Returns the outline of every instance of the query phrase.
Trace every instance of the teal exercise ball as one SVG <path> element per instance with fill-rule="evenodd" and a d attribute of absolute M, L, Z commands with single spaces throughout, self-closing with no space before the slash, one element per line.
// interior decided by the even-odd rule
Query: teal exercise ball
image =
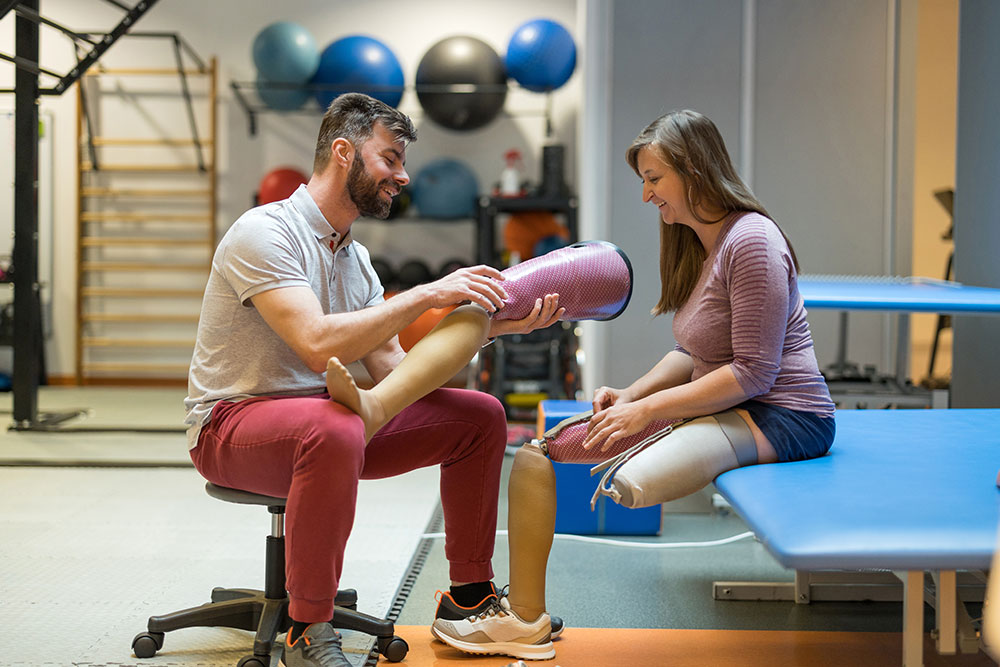
<path fill-rule="evenodd" d="M 451 219 L 466 218 L 475 216 L 479 187 L 475 174 L 468 166 L 459 160 L 448 158 L 442 158 L 429 163 L 419 171 L 412 184 L 413 202 L 422 217 L 428 218 Z"/>
<path fill-rule="evenodd" d="M 351 92 L 365 93 L 393 107 L 397 107 L 403 95 L 404 79 L 403 70 L 396 56 L 390 48 L 375 38 L 359 35 L 353 35 L 336 40 L 325 48 L 320 56 L 319 65 L 310 83 L 320 88 L 314 93 L 321 107 L 325 110 L 335 98 L 341 94 Z"/>
<path fill-rule="evenodd" d="M 293 22 L 283 21 L 268 25 L 258 33 L 252 44 L 252 54 L 259 78 L 269 81 L 293 83 L 304 83 L 310 80 L 316 72 L 320 59 L 318 48 L 312 35 L 302 26 Z"/>
<path fill-rule="evenodd" d="M 567 29 L 557 22 L 549 19 L 536 19 L 524 23 L 516 29 L 508 45 L 505 61 L 508 75 L 526 89 L 536 92 L 547 92 L 557 89 L 566 83 L 574 71 L 576 62 L 576 47 L 572 36 Z"/>
<path fill-rule="evenodd" d="M 263 78 L 258 74 L 256 85 L 258 95 L 263 103 L 269 108 L 280 111 L 290 111 L 302 108 L 310 98 L 309 91 L 300 83 L 290 83 L 269 81 Z"/>

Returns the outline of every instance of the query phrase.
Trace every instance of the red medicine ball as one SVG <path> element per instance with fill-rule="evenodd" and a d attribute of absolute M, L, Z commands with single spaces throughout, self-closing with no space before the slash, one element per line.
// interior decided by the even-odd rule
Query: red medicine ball
<path fill-rule="evenodd" d="M 288 198 L 300 185 L 308 182 L 307 176 L 295 168 L 283 167 L 274 169 L 266 174 L 260 182 L 257 195 L 257 204 L 261 205 Z"/>

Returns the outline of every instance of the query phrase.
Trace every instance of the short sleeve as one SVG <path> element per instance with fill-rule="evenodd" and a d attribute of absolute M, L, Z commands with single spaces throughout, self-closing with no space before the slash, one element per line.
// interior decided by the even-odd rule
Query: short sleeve
<path fill-rule="evenodd" d="M 305 256 L 300 246 L 282 224 L 261 224 L 253 218 L 238 220 L 227 236 L 228 243 L 223 254 L 222 274 L 239 298 L 240 302 L 246 306 L 252 297 L 265 291 L 282 287 L 295 286 L 310 287 L 305 265 Z"/>

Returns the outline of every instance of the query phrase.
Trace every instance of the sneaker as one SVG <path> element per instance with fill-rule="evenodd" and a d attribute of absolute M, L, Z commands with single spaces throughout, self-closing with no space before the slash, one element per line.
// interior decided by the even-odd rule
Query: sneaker
<path fill-rule="evenodd" d="M 292 643 L 286 638 L 278 667 L 353 667 L 343 654 L 340 635 L 329 623 L 313 623 Z"/>
<path fill-rule="evenodd" d="M 505 655 L 520 659 L 538 660 L 556 657 L 551 638 L 551 620 L 547 613 L 541 614 L 538 619 L 528 622 L 520 618 L 510 607 L 508 599 L 502 596 L 479 615 L 460 620 L 436 619 L 432 627 L 435 635 L 445 643 L 461 651 L 469 653 Z"/>
<path fill-rule="evenodd" d="M 450 592 L 437 591 L 435 595 L 438 605 L 435 615 L 435 619 L 454 620 L 460 620 L 481 614 L 487 610 L 492 603 L 496 601 L 500 594 L 492 583 L 493 593 L 485 598 L 478 604 L 472 607 L 465 607 L 460 605 L 455 601 Z M 556 616 L 550 616 L 551 622 L 551 639 L 555 640 L 560 636 L 564 628 L 563 620 Z M 432 626 L 431 632 L 434 637 L 440 639 Z"/>
<path fill-rule="evenodd" d="M 438 606 L 436 610 L 435 619 L 456 620 L 460 620 L 472 616 L 476 616 L 488 609 L 492 603 L 496 601 L 498 597 L 496 586 L 489 582 L 493 592 L 476 605 L 471 607 L 465 607 L 457 603 L 450 592 L 447 592 L 438 590 L 435 594 L 435 598 L 438 602 Z"/>

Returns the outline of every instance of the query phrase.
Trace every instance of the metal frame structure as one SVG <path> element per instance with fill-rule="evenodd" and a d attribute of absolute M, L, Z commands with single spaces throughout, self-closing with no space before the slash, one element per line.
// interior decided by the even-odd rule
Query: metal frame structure
<path fill-rule="evenodd" d="M 13 428 L 20 430 L 44 429 L 79 413 L 39 415 L 37 397 L 43 350 L 41 330 L 40 285 L 38 281 L 38 205 L 37 201 L 38 135 L 38 102 L 41 95 L 61 95 L 149 10 L 158 0 L 141 0 L 130 7 L 116 0 L 104 0 L 126 12 L 112 31 L 98 36 L 78 33 L 42 16 L 40 12 L 40 0 L 0 0 L 0 18 L 13 10 L 16 14 L 14 55 L 0 53 L 0 59 L 13 63 L 16 68 L 15 89 L 0 91 L 15 94 L 15 200 L 13 264 L 15 271 L 14 285 Z M 42 68 L 39 63 L 39 32 L 41 24 L 54 28 L 88 50 L 67 73 L 61 74 Z M 58 79 L 53 87 L 41 88 L 39 80 L 42 75 Z"/>
<path fill-rule="evenodd" d="M 198 72 L 204 73 L 208 72 L 209 68 L 192 47 L 178 34 L 174 32 L 160 32 L 134 31 L 126 34 L 130 37 L 162 39 L 167 39 L 172 41 L 175 60 L 183 96 L 185 100 L 188 119 L 192 135 L 195 154 L 199 170 L 203 173 L 208 172 L 208 167 L 205 163 L 203 153 L 203 146 L 196 122 L 192 97 L 188 83 L 188 75 L 184 66 L 184 53 L 193 61 Z M 88 127 L 87 140 L 89 157 L 94 169 L 99 170 L 100 166 L 93 140 L 94 133 L 85 91 L 81 86 L 81 91 L 84 120 Z M 88 40 L 95 35 L 89 34 L 79 35 Z"/>

